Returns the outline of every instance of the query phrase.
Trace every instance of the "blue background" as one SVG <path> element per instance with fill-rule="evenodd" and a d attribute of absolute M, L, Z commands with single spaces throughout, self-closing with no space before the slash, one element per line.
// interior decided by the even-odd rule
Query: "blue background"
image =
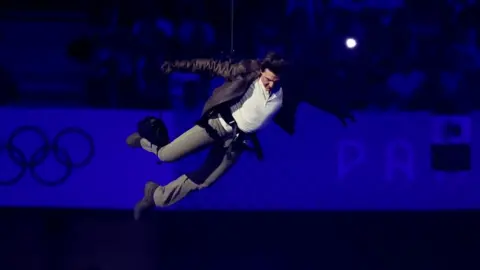
<path fill-rule="evenodd" d="M 474 208 L 480 206 L 480 200 L 478 196 L 480 173 L 476 167 L 465 173 L 447 173 L 435 172 L 430 165 L 430 144 L 442 142 L 439 126 L 448 121 L 456 121 L 464 126 L 463 136 L 457 139 L 470 143 L 472 150 L 472 163 L 476 164 L 480 151 L 479 144 L 471 139 L 478 128 L 474 123 L 480 121 L 480 115 L 476 114 L 466 117 L 446 117 L 434 116 L 428 113 L 387 113 L 377 114 L 361 113 L 357 115 L 358 123 L 347 128 L 343 127 L 335 118 L 312 107 L 302 106 L 299 111 L 296 135 L 291 137 L 272 124 L 259 134 L 266 157 L 264 161 L 258 161 L 253 154 L 247 152 L 228 174 L 212 187 L 195 194 L 169 209 L 188 209 L 297 210 L 320 209 L 411 209 Z M 4 206 L 17 206 L 75 208 L 130 209 L 142 195 L 143 184 L 149 179 L 165 184 L 187 171 L 199 165 L 204 157 L 203 153 L 185 159 L 177 163 L 157 165 L 155 156 L 142 150 L 128 148 L 124 140 L 134 130 L 136 121 L 144 116 L 159 114 L 155 112 L 137 111 L 67 109 L 1 109 L 0 114 L 10 116 L 1 119 L 2 133 L 2 144 L 15 128 L 24 125 L 34 125 L 42 128 L 51 139 L 62 129 L 73 125 L 83 129 L 93 137 L 95 145 L 95 155 L 91 163 L 83 168 L 75 169 L 72 175 L 62 186 L 46 187 L 36 182 L 28 174 L 15 186 L 0 186 L 0 204 Z M 188 123 L 192 123 L 197 114 L 162 112 L 161 116 L 175 136 L 184 131 Z M 72 135 L 64 139 L 64 146 L 74 160 L 80 160 L 87 155 L 86 142 Z M 48 179 L 60 175 L 65 169 L 50 155 L 46 162 L 39 167 L 40 174 Z M 28 156 L 40 145 L 39 140 L 32 134 L 24 134 L 15 141 Z M 19 170 L 3 151 L 0 173 L 3 179 L 13 176 Z"/>

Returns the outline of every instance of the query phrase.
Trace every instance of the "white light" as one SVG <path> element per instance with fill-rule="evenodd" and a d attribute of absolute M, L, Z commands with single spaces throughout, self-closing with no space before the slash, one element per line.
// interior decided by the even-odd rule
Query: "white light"
<path fill-rule="evenodd" d="M 355 39 L 351 38 L 347 38 L 345 42 L 345 46 L 346 44 L 347 48 L 352 49 L 356 47 L 357 43 Z"/>

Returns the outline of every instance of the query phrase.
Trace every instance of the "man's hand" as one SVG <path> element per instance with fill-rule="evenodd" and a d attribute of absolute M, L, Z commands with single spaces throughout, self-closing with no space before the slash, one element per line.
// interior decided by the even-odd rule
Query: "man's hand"
<path fill-rule="evenodd" d="M 172 72 L 173 71 L 172 64 L 173 63 L 168 62 L 164 62 L 161 67 L 161 71 L 166 74 L 168 74 Z"/>

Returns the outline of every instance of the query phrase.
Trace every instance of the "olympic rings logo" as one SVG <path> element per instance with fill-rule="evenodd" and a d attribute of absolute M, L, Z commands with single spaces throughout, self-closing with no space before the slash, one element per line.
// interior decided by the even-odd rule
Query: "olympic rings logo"
<path fill-rule="evenodd" d="M 95 153 L 94 141 L 91 135 L 82 129 L 73 127 L 66 128 L 62 130 L 55 136 L 51 142 L 45 133 L 40 127 L 32 126 L 23 126 L 14 130 L 8 139 L 6 145 L 0 145 L 0 154 L 5 151 L 9 158 L 14 164 L 20 168 L 19 172 L 12 179 L 0 179 L 0 186 L 11 186 L 17 183 L 29 172 L 34 180 L 45 186 L 56 186 L 65 182 L 71 175 L 74 169 L 81 168 L 89 164 L 93 158 Z M 79 135 L 88 145 L 88 151 L 86 157 L 79 161 L 72 160 L 72 154 L 64 148 L 60 146 L 60 142 L 68 135 Z M 55 160 L 65 168 L 64 173 L 59 177 L 55 179 L 45 179 L 37 172 L 37 168 L 41 165 L 45 163 L 51 152 Z M 33 134 L 42 141 L 42 145 L 35 150 L 31 156 L 27 156 L 19 146 L 18 137 L 25 133 Z"/>

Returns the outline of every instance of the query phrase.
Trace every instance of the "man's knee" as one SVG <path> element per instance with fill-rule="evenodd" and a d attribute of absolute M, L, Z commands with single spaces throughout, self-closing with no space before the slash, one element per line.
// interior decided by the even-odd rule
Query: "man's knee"
<path fill-rule="evenodd" d="M 178 160 L 179 156 L 170 149 L 169 145 L 165 146 L 158 150 L 157 156 L 161 162 L 173 162 L 177 160 Z"/>

